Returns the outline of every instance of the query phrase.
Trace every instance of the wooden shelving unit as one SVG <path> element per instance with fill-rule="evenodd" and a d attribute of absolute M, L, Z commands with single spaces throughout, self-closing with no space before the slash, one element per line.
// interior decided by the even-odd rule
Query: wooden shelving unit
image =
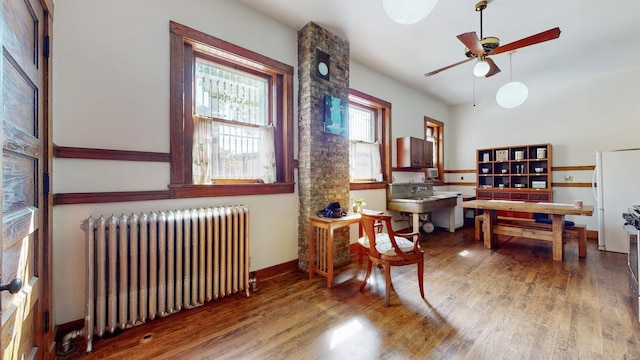
<path fill-rule="evenodd" d="M 476 174 L 477 180 L 476 185 L 476 199 L 497 199 L 538 202 L 552 202 L 551 176 L 552 154 L 551 144 L 526 145 L 480 149 L 476 149 Z"/>

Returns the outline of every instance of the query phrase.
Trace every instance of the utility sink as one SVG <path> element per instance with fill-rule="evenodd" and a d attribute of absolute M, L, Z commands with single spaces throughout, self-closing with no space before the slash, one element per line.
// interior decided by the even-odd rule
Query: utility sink
<path fill-rule="evenodd" d="M 387 207 L 390 210 L 413 213 L 428 213 L 439 209 L 453 207 L 457 206 L 457 197 L 450 195 L 427 195 L 429 196 L 424 196 L 400 198 L 393 198 L 388 200 Z"/>
<path fill-rule="evenodd" d="M 411 213 L 412 218 L 413 232 L 418 232 L 421 225 L 420 215 L 443 209 L 449 209 L 449 232 L 455 232 L 455 210 L 458 200 L 458 194 L 454 192 L 443 192 L 433 191 L 433 187 L 432 183 L 393 183 L 388 185 L 387 192 L 387 210 L 396 211 L 406 213 Z"/>

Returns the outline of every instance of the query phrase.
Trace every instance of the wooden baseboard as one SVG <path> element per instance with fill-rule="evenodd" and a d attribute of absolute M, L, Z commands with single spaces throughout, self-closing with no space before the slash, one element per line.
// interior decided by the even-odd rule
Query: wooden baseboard
<path fill-rule="evenodd" d="M 357 254 L 358 254 L 360 246 L 358 242 L 357 242 L 349 245 L 349 251 L 350 255 Z"/>
<path fill-rule="evenodd" d="M 262 281 L 289 273 L 300 271 L 298 267 L 298 260 L 296 259 L 291 261 L 254 271 L 255 275 L 258 280 L 258 287 L 260 281 Z M 60 344 L 64 336 L 71 331 L 84 329 L 84 319 L 78 319 L 62 324 L 56 325 L 54 332 L 54 337 L 56 344 Z"/>
<path fill-rule="evenodd" d="M 289 273 L 300 271 L 298 265 L 298 259 L 294 260 L 255 271 L 256 278 L 260 281 L 268 279 Z"/>

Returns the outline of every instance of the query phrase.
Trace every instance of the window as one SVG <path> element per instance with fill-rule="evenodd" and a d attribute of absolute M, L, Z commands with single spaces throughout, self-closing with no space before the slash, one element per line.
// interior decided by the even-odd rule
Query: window
<path fill-rule="evenodd" d="M 268 121 L 268 80 L 245 72 L 228 68 L 210 61 L 196 57 L 195 66 L 195 110 L 193 134 L 194 141 L 192 170 L 194 184 L 211 184 L 223 180 L 241 179 L 272 184 L 275 180 L 275 161 L 273 128 Z"/>
<path fill-rule="evenodd" d="M 444 123 L 427 117 L 425 117 L 424 120 L 425 140 L 432 142 L 433 146 L 433 167 L 438 168 L 438 180 L 443 181 L 444 179 L 444 131 Z"/>
<path fill-rule="evenodd" d="M 382 176 L 380 150 L 380 146 L 375 136 L 376 111 L 352 103 L 349 108 L 349 126 L 350 148 L 350 179 L 352 182 L 359 181 L 371 181 L 382 180 Z"/>
<path fill-rule="evenodd" d="M 294 191 L 293 172 L 293 68 L 274 60 L 171 21 L 170 119 L 171 163 L 171 197 L 193 197 L 290 193 Z"/>
<path fill-rule="evenodd" d="M 351 89 L 349 99 L 349 127 L 350 149 L 350 169 L 351 189 L 379 188 L 387 185 L 381 181 L 387 181 L 390 177 L 391 172 L 390 165 L 390 116 L 391 104 L 363 93 Z"/>

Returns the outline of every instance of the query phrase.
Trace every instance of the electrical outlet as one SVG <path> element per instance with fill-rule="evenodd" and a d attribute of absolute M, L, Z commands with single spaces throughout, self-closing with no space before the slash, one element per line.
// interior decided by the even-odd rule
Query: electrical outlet
<path fill-rule="evenodd" d="M 564 180 L 567 181 L 573 181 L 573 176 L 569 175 L 565 175 L 567 176 L 564 176 Z"/>

